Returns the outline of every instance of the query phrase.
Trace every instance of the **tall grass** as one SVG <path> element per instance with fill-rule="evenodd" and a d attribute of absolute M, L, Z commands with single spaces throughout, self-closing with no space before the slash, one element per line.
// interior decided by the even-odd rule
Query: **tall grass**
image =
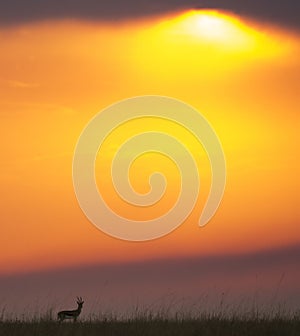
<path fill-rule="evenodd" d="M 179 336 L 199 335 L 204 336 L 233 335 L 242 336 L 255 335 L 286 336 L 284 335 L 300 336 L 300 313 L 289 314 L 279 311 L 275 314 L 269 315 L 266 313 L 260 314 L 256 311 L 249 312 L 240 316 L 237 312 L 231 315 L 226 312 L 206 313 L 202 313 L 197 316 L 193 311 L 191 315 L 187 312 L 176 312 L 172 316 L 168 315 L 164 308 L 159 311 L 154 311 L 139 309 L 137 306 L 134 312 L 131 316 L 118 316 L 114 314 L 103 314 L 99 317 L 91 316 L 88 318 L 82 319 L 78 322 L 67 322 L 60 323 L 56 321 L 56 317 L 54 313 L 51 309 L 43 316 L 36 315 L 34 318 L 29 319 L 24 316 L 12 319 L 7 319 L 3 314 L 0 323 L 0 336 L 33 336 L 37 335 L 46 336 L 65 336 L 69 335 L 80 336 L 116 336 L 120 335 L 125 336 L 129 335 L 133 336 L 137 335 L 154 336 L 166 335 Z"/>

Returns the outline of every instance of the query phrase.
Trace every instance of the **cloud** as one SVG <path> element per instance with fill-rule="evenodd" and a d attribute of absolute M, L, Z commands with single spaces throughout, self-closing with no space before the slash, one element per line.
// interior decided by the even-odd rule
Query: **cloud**
<path fill-rule="evenodd" d="M 83 296 L 86 300 L 85 313 L 92 313 L 91 309 L 99 305 L 99 311 L 108 310 L 128 312 L 131 304 L 139 301 L 141 305 L 158 302 L 158 308 L 168 300 L 161 300 L 171 294 L 176 296 L 181 304 L 183 299 L 188 299 L 192 305 L 196 299 L 204 310 L 215 307 L 219 304 L 221 294 L 225 292 L 227 303 L 237 304 L 239 310 L 243 304 L 252 306 L 254 293 L 260 293 L 256 300 L 260 300 L 265 308 L 269 304 L 272 310 L 274 305 L 285 301 L 285 308 L 298 309 L 300 301 L 300 272 L 299 268 L 300 252 L 300 246 L 297 245 L 278 249 L 241 255 L 217 255 L 213 256 L 125 263 L 121 264 L 106 264 L 7 276 L 0 276 L 0 295 L 7 311 L 23 312 L 31 308 L 36 312 L 32 306 L 40 299 L 42 308 L 50 304 L 64 306 L 73 305 L 74 298 L 79 295 Z M 243 302 L 244 298 L 249 301 Z"/>
<path fill-rule="evenodd" d="M 8 83 L 9 87 L 16 88 L 27 89 L 32 88 L 36 88 L 40 86 L 40 85 L 36 83 L 32 83 L 20 81 L 14 80 L 9 80 Z"/>
<path fill-rule="evenodd" d="M 89 0 L 84 1 L 78 0 L 46 0 L 42 1 L 38 0 L 11 0 L 11 1 L 0 1 L 0 25 L 11 25 L 40 20 L 70 18 L 89 20 L 108 20 L 112 21 L 152 15 L 163 13 L 169 11 L 173 11 L 192 8 L 218 8 L 232 11 L 238 14 L 247 15 L 260 20 L 270 21 L 280 25 L 284 25 L 300 29 L 299 13 L 300 7 L 300 2 L 297 0 L 275 0 L 271 1 L 267 0 L 249 0 L 245 1 L 237 0 L 166 0 L 154 0 L 150 1 L 146 0 L 113 0 L 109 1 Z"/>

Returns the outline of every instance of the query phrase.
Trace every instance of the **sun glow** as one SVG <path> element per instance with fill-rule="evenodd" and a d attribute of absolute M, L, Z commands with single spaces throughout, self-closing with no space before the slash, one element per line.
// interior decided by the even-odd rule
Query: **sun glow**
<path fill-rule="evenodd" d="M 193 48 L 198 45 L 214 47 L 220 51 L 239 52 L 259 51 L 260 54 L 276 54 L 283 51 L 282 46 L 279 48 L 278 43 L 273 41 L 270 35 L 262 32 L 252 23 L 247 22 L 239 18 L 232 14 L 220 12 L 215 10 L 191 10 L 159 23 L 156 27 L 158 37 L 164 35 L 169 42 L 172 41 L 189 45 L 193 44 Z"/>
<path fill-rule="evenodd" d="M 226 31 L 228 28 L 228 23 L 225 21 L 216 16 L 202 15 L 195 15 L 194 20 L 195 18 L 195 24 L 194 22 L 196 30 L 196 33 L 198 33 L 205 37 L 214 39 L 215 38 L 219 39 L 226 35 Z"/>
<path fill-rule="evenodd" d="M 238 20 L 234 18 L 216 11 L 190 11 L 178 17 L 178 28 L 185 34 L 194 36 L 208 41 L 227 42 L 227 43 L 238 37 L 241 39 L 242 37 L 246 38 L 246 30 Z"/>

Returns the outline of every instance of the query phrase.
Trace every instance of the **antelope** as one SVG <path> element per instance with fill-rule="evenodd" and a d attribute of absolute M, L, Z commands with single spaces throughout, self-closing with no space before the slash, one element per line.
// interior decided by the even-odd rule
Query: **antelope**
<path fill-rule="evenodd" d="M 82 297 L 77 297 L 77 305 L 78 305 L 77 309 L 73 310 L 60 311 L 57 316 L 58 316 L 58 320 L 61 322 L 65 320 L 66 319 L 73 319 L 74 322 L 76 322 L 79 315 L 80 315 L 84 301 L 83 302 Z"/>

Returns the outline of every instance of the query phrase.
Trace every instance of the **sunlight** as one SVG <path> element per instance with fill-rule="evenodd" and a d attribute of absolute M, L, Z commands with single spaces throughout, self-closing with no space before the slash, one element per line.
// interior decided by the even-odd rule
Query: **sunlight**
<path fill-rule="evenodd" d="M 213 10 L 190 10 L 180 14 L 160 18 L 156 23 L 148 22 L 144 29 L 140 30 L 136 39 L 140 43 L 131 49 L 134 56 L 134 68 L 140 65 L 144 72 L 149 70 L 150 74 L 158 71 L 167 75 L 170 80 L 174 74 L 184 76 L 187 72 L 196 73 L 196 69 L 201 69 L 201 75 L 210 78 L 215 76 L 219 77 L 230 69 L 238 69 L 243 66 L 257 60 L 284 59 L 290 52 L 290 46 L 284 39 L 283 35 L 272 29 L 263 29 L 256 22 L 247 20 L 230 13 Z M 192 76 L 189 75 L 189 82 Z"/>
<path fill-rule="evenodd" d="M 237 28 L 234 24 L 233 20 L 220 14 L 217 12 L 192 12 L 183 17 L 183 22 L 186 26 L 190 33 L 205 38 L 212 40 L 219 40 L 230 39 L 236 32 Z"/>
<path fill-rule="evenodd" d="M 174 31 L 174 33 L 188 36 L 196 41 L 220 45 L 218 46 L 237 47 L 253 47 L 255 40 L 257 36 L 257 32 L 249 27 L 233 16 L 216 11 L 198 10 L 199 11 L 193 10 L 194 11 L 189 11 L 175 18 L 170 24 L 169 28 Z"/>

